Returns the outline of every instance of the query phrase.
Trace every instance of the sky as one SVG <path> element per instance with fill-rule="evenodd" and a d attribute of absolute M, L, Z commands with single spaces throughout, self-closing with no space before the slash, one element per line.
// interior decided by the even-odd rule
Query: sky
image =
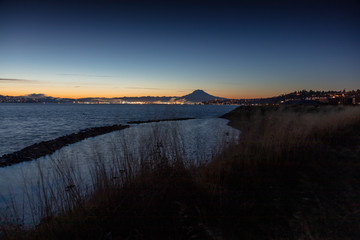
<path fill-rule="evenodd" d="M 42 93 L 50 96 L 78 98 L 85 97 L 162 96 L 183 96 L 199 88 L 215 96 L 231 98 L 250 98 L 269 97 L 300 90 L 351 90 L 360 88 L 360 9 L 356 1 L 310 1 L 306 0 L 270 1 L 230 1 L 200 0 L 166 1 L 54 0 L 42 1 L 0 0 L 0 95 L 20 96 L 35 93 Z"/>

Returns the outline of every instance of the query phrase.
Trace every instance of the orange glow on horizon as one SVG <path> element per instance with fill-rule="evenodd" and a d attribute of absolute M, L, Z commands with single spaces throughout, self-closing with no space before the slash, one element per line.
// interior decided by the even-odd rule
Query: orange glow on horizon
<path fill-rule="evenodd" d="M 25 96 L 31 94 L 42 94 L 56 98 L 69 98 L 73 99 L 86 98 L 111 98 L 134 97 L 152 96 L 155 97 L 180 97 L 192 93 L 194 90 L 202 88 L 191 88 L 191 86 L 186 86 L 186 89 L 182 88 L 184 86 L 169 86 L 169 88 L 133 87 L 124 87 L 118 86 L 110 87 L 105 85 L 86 85 L 69 87 L 68 85 L 56 84 L 28 84 L 24 85 L 16 83 L 10 83 L 1 85 L 0 95 L 17 96 Z M 210 95 L 231 99 L 242 99 L 265 98 L 277 96 L 287 91 L 271 88 L 265 88 L 265 89 L 248 86 L 240 88 L 233 86 L 233 88 L 224 87 L 220 84 L 219 86 L 214 86 L 208 89 L 202 89 Z"/>
<path fill-rule="evenodd" d="M 105 98 L 138 97 L 148 96 L 157 97 L 180 97 L 191 93 L 193 91 L 183 92 L 180 93 L 175 91 L 161 94 L 159 92 L 151 94 L 151 92 L 145 91 L 123 91 L 116 93 L 107 93 L 96 91 L 46 91 L 48 92 L 40 91 L 35 91 L 14 90 L 10 91 L 1 91 L 0 95 L 9 96 L 18 96 L 16 97 L 24 96 L 32 94 L 42 94 L 56 98 L 69 98 L 73 99 L 86 98 Z M 225 91 L 218 92 L 204 91 L 208 93 L 208 94 L 220 97 L 231 99 L 242 99 L 265 98 L 281 95 L 276 93 L 264 92 L 259 91 L 255 92 L 238 93 L 230 92 L 226 93 Z"/>

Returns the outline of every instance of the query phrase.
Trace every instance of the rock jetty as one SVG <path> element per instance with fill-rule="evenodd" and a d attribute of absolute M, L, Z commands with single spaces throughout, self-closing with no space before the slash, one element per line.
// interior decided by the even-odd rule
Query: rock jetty
<path fill-rule="evenodd" d="M 131 124 L 135 124 L 150 123 L 157 122 L 172 121 L 177 121 L 190 120 L 195 118 L 175 118 L 173 119 L 166 119 L 154 120 L 138 121 L 130 121 L 126 123 Z"/>
<path fill-rule="evenodd" d="M 130 127 L 127 125 L 113 125 L 111 126 L 95 127 L 82 130 L 77 133 L 66 135 L 55 139 L 34 144 L 25 148 L 21 150 L 10 154 L 6 154 L 0 157 L 0 167 L 4 167 L 12 165 L 18 163 L 26 161 L 30 161 L 46 155 L 51 154 L 63 147 L 80 141 L 90 137 L 93 137 L 104 134 L 114 131 L 124 129 Z"/>

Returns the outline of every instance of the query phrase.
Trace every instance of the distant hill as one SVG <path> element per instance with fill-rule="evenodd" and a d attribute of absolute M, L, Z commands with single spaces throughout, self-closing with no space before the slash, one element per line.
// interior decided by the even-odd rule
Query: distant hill
<path fill-rule="evenodd" d="M 5 96 L 0 94 L 0 103 L 94 103 L 107 103 L 111 104 L 128 103 L 170 103 L 187 104 L 198 103 L 223 105 L 232 104 L 302 104 L 300 105 L 309 104 L 316 104 L 321 103 L 326 104 L 360 104 L 360 90 L 345 91 L 345 89 L 338 91 L 323 91 L 303 90 L 268 98 L 240 99 L 229 99 L 211 95 L 202 90 L 196 90 L 191 93 L 181 97 L 177 96 L 168 96 L 156 97 L 152 96 L 132 97 L 126 97 L 106 98 L 102 97 L 96 98 L 91 97 L 87 98 L 72 99 L 70 98 L 56 98 L 40 93 L 35 93 L 24 96 Z"/>
<path fill-rule="evenodd" d="M 37 94 L 38 93 L 34 93 L 32 94 L 31 94 L 23 96 L 25 98 L 39 99 L 42 98 L 52 98 L 54 97 L 50 97 L 46 95 L 41 93 Z"/>
<path fill-rule="evenodd" d="M 184 100 L 188 102 L 201 102 L 215 100 L 226 100 L 226 98 L 217 97 L 209 94 L 202 90 L 196 90 L 189 94 L 176 99 L 177 100 Z"/>
<path fill-rule="evenodd" d="M 280 96 L 266 98 L 244 99 L 213 100 L 205 101 L 204 104 L 216 104 L 220 105 L 235 104 L 246 104 L 244 105 L 253 104 L 287 104 L 306 105 L 329 104 L 335 105 L 342 104 L 347 104 L 351 105 L 360 104 L 360 90 L 355 90 L 347 91 L 343 90 L 337 91 L 332 90 L 326 91 L 317 91 L 309 90 L 311 91 L 304 90 L 296 91 L 291 93 L 279 95 Z"/>
<path fill-rule="evenodd" d="M 84 102 L 110 101 L 114 100 L 130 102 L 147 102 L 145 103 L 162 102 L 164 103 L 169 102 L 182 102 L 195 103 L 214 100 L 226 100 L 228 99 L 224 98 L 213 96 L 207 93 L 202 90 L 196 90 L 191 93 L 187 95 L 181 97 L 177 96 L 168 97 L 162 96 L 164 97 L 145 96 L 139 97 L 129 97 L 107 98 L 81 98 L 77 101 Z"/>
<path fill-rule="evenodd" d="M 13 97 L 13 96 L 0 96 L 0 103 L 49 103 L 76 103 L 74 102 L 83 103 L 132 103 L 140 102 L 147 103 L 172 103 L 176 102 L 185 103 L 196 103 L 210 101 L 224 101 L 228 100 L 228 99 L 211 95 L 202 90 L 196 90 L 191 93 L 187 95 L 181 97 L 177 96 L 169 97 L 164 96 L 162 97 L 145 96 L 139 97 L 128 97 L 106 98 L 102 97 L 96 98 L 91 97 L 89 98 L 69 99 L 65 98 L 56 98 L 40 93 L 35 93 L 24 96 Z"/>

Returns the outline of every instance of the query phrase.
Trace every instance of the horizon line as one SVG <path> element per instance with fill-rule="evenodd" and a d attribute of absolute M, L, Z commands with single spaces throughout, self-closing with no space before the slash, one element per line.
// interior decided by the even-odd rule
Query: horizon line
<path fill-rule="evenodd" d="M 196 89 L 189 93 L 182 96 L 149 96 L 151 95 L 144 96 L 146 95 L 140 96 L 121 96 L 123 97 L 117 96 L 113 97 L 97 96 L 76 97 L 61 97 L 53 96 L 42 93 L 32 93 L 25 95 L 2 95 L 0 92 L 0 96 L 13 97 L 27 97 L 31 98 L 30 94 L 31 95 L 43 95 L 38 97 L 39 98 L 44 97 L 44 98 L 48 97 L 53 98 L 70 99 L 74 99 L 74 100 L 90 98 L 95 99 L 109 99 L 128 98 L 132 98 L 153 97 L 158 97 L 163 98 L 161 97 L 175 98 L 179 98 L 190 94 L 194 92 L 195 91 L 199 90 L 203 91 L 208 94 L 211 95 L 205 91 L 200 89 Z M 296 90 L 281 94 L 263 97 L 233 98 L 222 97 L 218 96 L 213 96 L 217 98 L 230 99 L 235 99 L 239 100 L 244 99 L 264 99 L 268 98 L 277 97 L 299 91 L 304 91 L 304 90 L 308 92 L 312 91 L 317 92 L 323 92 L 321 91 L 328 92 L 342 92 L 345 90 L 345 92 L 359 91 L 359 89 L 346 90 L 347 89 L 338 90 L 314 90 L 310 89 L 310 90 L 303 89 L 301 90 Z"/>

